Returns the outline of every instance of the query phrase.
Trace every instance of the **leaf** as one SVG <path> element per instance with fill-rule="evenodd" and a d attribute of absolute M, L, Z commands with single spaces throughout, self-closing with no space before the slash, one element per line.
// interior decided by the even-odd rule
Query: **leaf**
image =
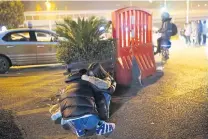
<path fill-rule="evenodd" d="M 1 16 L 0 21 L 0 26 L 7 26 L 9 28 L 16 28 L 21 24 L 23 24 L 24 20 L 24 6 L 21 1 L 0 1 L 0 18 Z"/>

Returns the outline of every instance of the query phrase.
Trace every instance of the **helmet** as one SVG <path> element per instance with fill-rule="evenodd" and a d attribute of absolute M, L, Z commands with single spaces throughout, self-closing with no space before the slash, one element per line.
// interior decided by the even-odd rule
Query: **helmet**
<path fill-rule="evenodd" d="M 163 21 L 169 19 L 170 17 L 169 13 L 167 12 L 163 12 L 161 16 L 161 17 Z"/>

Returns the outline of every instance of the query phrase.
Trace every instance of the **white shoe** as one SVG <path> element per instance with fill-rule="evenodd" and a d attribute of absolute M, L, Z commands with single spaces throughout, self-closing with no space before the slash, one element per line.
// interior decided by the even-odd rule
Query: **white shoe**
<path fill-rule="evenodd" d="M 102 121 L 100 125 L 97 127 L 96 132 L 97 135 L 107 135 L 111 134 L 114 130 L 115 128 L 115 124 L 113 123 L 107 123 L 104 121 Z"/>

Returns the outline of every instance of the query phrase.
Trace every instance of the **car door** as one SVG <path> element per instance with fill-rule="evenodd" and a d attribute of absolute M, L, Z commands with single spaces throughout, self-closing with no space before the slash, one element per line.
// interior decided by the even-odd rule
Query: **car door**
<path fill-rule="evenodd" d="M 11 60 L 13 65 L 30 65 L 37 64 L 37 56 L 36 58 L 37 53 L 37 49 L 35 44 L 33 43 L 35 42 L 31 42 L 31 32 L 29 31 L 13 31 L 15 32 L 10 32 L 3 37 L 4 45 L 6 48 L 7 55 Z"/>
<path fill-rule="evenodd" d="M 55 46 L 57 45 L 57 39 L 56 35 L 50 32 L 44 31 L 39 30 L 38 32 L 38 30 L 33 32 L 36 38 L 37 55 L 37 60 L 38 64 L 46 64 L 57 63 L 56 54 L 56 50 Z"/>

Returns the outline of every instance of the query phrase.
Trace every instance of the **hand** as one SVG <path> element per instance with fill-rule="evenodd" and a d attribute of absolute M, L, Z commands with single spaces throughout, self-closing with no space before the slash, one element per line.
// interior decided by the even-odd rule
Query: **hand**
<path fill-rule="evenodd" d="M 115 92 L 115 89 L 112 85 L 109 89 L 109 91 L 111 94 Z"/>

